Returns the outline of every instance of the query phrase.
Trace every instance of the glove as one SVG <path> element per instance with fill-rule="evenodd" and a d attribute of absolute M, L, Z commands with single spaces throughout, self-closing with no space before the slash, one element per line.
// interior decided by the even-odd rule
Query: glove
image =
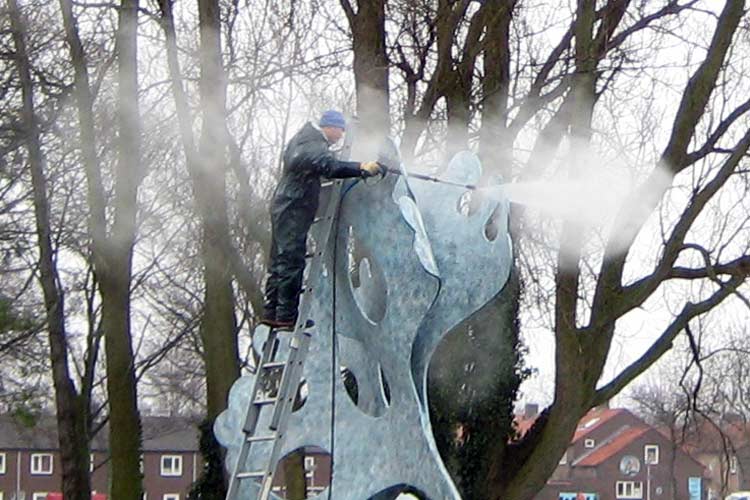
<path fill-rule="evenodd" d="M 374 161 L 370 161 L 368 162 L 364 162 L 360 164 L 360 169 L 363 177 L 367 178 L 368 177 L 372 177 L 383 173 L 383 168 L 378 162 Z"/>

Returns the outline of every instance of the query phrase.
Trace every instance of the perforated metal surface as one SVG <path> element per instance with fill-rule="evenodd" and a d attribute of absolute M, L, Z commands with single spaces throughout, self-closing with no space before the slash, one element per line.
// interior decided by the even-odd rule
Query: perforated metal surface
<path fill-rule="evenodd" d="M 506 283 L 511 267 L 511 243 L 507 230 L 508 203 L 475 198 L 466 210 L 466 193 L 460 188 L 412 180 L 410 184 L 416 203 L 408 198 L 403 178 L 390 176 L 376 184 L 357 183 L 347 191 L 342 201 L 336 241 L 328 241 L 325 269 L 314 295 L 312 314 L 317 328 L 304 369 L 307 397 L 303 407 L 291 415 L 283 455 L 303 447 L 315 446 L 334 454 L 332 497 L 337 500 L 364 500 L 403 484 L 414 488 L 433 500 L 460 498 L 440 459 L 433 440 L 427 411 L 425 381 L 430 357 L 443 335 L 493 298 Z M 241 429 L 252 379 L 249 375 L 236 381 L 230 396 L 230 407 L 217 419 L 214 430 L 218 439 L 228 449 L 227 464 L 233 464 L 243 435 Z M 442 175 L 444 179 L 467 183 L 477 183 L 482 168 L 475 154 L 459 153 Z M 345 388 L 340 372 L 344 366 L 356 377 L 358 397 L 356 404 Z M 335 289 L 337 360 L 332 367 L 332 332 Z M 262 445 L 253 449 L 246 468 L 252 471 L 264 452 Z M 256 496 L 251 482 L 247 481 L 241 497 L 253 500 Z M 489 220 L 495 221 L 493 230 L 485 230 Z M 264 421 L 259 422 L 258 432 L 262 432 Z M 318 496 L 327 499 L 328 489 Z"/>

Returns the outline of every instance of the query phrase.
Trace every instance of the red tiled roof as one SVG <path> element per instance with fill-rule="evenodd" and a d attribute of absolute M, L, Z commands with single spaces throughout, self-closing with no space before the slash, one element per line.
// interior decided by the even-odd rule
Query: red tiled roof
<path fill-rule="evenodd" d="M 571 443 L 575 443 L 605 422 L 618 415 L 628 411 L 622 408 L 614 409 L 597 407 L 591 410 L 581 419 L 573 437 Z"/>
<path fill-rule="evenodd" d="M 579 421 L 578 426 L 572 439 L 571 444 L 577 441 L 602 424 L 617 415 L 624 413 L 631 413 L 627 410 L 622 408 L 612 409 L 604 407 L 597 407 L 592 409 Z M 519 437 L 523 437 L 535 423 L 538 416 L 528 417 L 522 414 L 515 414 L 515 424 Z"/>
<path fill-rule="evenodd" d="M 573 463 L 574 466 L 597 466 L 611 457 L 615 454 L 650 430 L 648 427 L 631 427 L 624 430 L 609 442 L 602 445 Z"/>

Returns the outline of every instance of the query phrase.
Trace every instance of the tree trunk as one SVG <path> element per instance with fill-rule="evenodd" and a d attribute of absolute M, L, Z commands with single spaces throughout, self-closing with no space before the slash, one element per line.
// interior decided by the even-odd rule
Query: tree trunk
<path fill-rule="evenodd" d="M 556 467 L 559 459 L 567 447 L 580 418 L 590 408 L 598 375 L 593 376 L 587 359 L 581 359 L 581 344 L 586 341 L 585 336 L 577 329 L 576 320 L 579 281 L 580 277 L 579 263 L 583 244 L 583 228 L 577 221 L 566 221 L 561 232 L 557 266 L 555 315 L 556 355 L 556 367 L 555 400 L 545 419 L 540 422 L 533 448 L 503 494 L 495 494 L 494 499 L 509 498 L 516 500 L 530 500 L 543 486 Z M 573 83 L 573 114 L 571 120 L 571 139 L 575 144 L 572 155 L 585 154 L 591 134 L 591 121 L 595 99 L 596 68 L 597 64 L 593 41 L 593 30 L 595 18 L 595 0 L 579 0 L 575 22 L 576 72 Z M 572 157 L 570 176 L 575 179 L 579 174 L 574 167 L 579 163 Z"/>
<path fill-rule="evenodd" d="M 284 474 L 286 485 L 286 500 L 304 500 L 306 497 L 306 481 L 304 465 L 304 452 L 300 450 L 291 453 L 283 459 L 284 470 Z"/>
<path fill-rule="evenodd" d="M 469 140 L 469 125 L 471 120 L 470 99 L 470 94 L 471 78 L 467 81 L 457 76 L 452 78 L 453 82 L 445 92 L 445 97 L 447 116 L 447 131 L 445 157 L 446 165 L 454 155 L 460 151 L 467 149 Z"/>
<path fill-rule="evenodd" d="M 87 422 L 88 418 L 88 405 L 84 404 L 85 398 L 79 397 L 69 373 L 67 337 L 65 327 L 63 294 L 58 285 L 59 279 L 51 239 L 50 211 L 40 138 L 34 110 L 33 85 L 25 38 L 25 28 L 17 0 L 8 0 L 8 4 L 16 52 L 16 58 L 22 90 L 23 108 L 22 119 L 31 172 L 39 256 L 39 278 L 43 291 L 47 322 L 53 383 L 55 391 L 56 412 L 62 472 L 62 493 L 67 500 L 90 500 L 89 452 Z"/>
<path fill-rule="evenodd" d="M 364 154 L 372 155 L 376 152 L 368 150 L 379 146 L 380 140 L 389 133 L 390 126 L 389 109 L 389 66 L 386 51 L 385 12 L 386 0 L 359 2 L 359 10 L 355 13 L 349 0 L 340 0 L 348 18 L 353 38 L 353 63 L 359 123 L 359 137 L 376 138 L 365 146 Z"/>
<path fill-rule="evenodd" d="M 482 89 L 482 106 L 479 151 L 485 174 L 500 174 L 507 183 L 512 179 L 512 139 L 507 129 L 507 111 L 511 77 L 510 28 L 516 0 L 491 0 L 491 10 L 487 15 L 485 44 L 483 56 L 484 70 L 484 77 L 481 83 Z"/>
<path fill-rule="evenodd" d="M 118 162 L 115 174 L 115 195 L 114 222 L 111 239 L 107 237 L 106 204 L 101 173 L 96 151 L 96 136 L 94 124 L 93 101 L 84 54 L 71 0 L 61 0 L 63 18 L 75 73 L 75 91 L 78 107 L 84 168 L 86 173 L 89 209 L 89 230 L 92 241 L 92 254 L 102 301 L 102 327 L 104 331 L 107 362 L 107 387 L 109 400 L 110 496 L 119 500 L 140 500 L 142 496 L 142 483 L 140 469 L 141 434 L 136 392 L 136 385 L 130 326 L 130 292 L 132 249 L 134 241 L 137 188 L 141 177 L 139 158 L 139 138 L 136 63 L 137 0 L 124 1 L 119 11 L 118 40 L 118 115 L 119 125 Z"/>
<path fill-rule="evenodd" d="M 208 449 L 218 449 L 219 445 L 213 434 L 212 425 L 215 419 L 226 407 L 229 390 L 240 374 L 231 268 L 231 255 L 225 191 L 227 133 L 226 129 L 224 72 L 221 55 L 219 12 L 218 3 L 212 0 L 199 0 L 201 35 L 201 74 L 200 87 L 203 128 L 198 151 L 192 128 L 192 117 L 182 81 L 171 0 L 160 0 L 161 22 L 166 38 L 167 58 L 178 117 L 180 134 L 202 232 L 202 257 L 204 264 L 204 313 L 200 328 L 206 373 L 207 423 L 201 427 L 201 440 Z M 194 489 L 195 498 L 222 498 L 224 485 L 219 483 L 210 471 L 224 471 L 221 453 L 212 453 L 207 458 L 209 463 Z"/>
<path fill-rule="evenodd" d="M 217 0 L 199 0 L 200 38 L 200 62 L 201 66 L 200 87 L 202 118 L 202 129 L 196 168 L 193 174 L 193 189 L 201 218 L 205 290 L 204 315 L 201 323 L 200 332 L 205 352 L 207 391 L 207 409 L 209 419 L 213 419 L 226 408 L 229 390 L 239 375 L 239 360 L 229 247 L 230 243 L 225 189 L 227 140 L 226 135 L 225 87 L 220 38 L 219 4 Z"/>
<path fill-rule="evenodd" d="M 132 251 L 135 240 L 137 193 L 143 170 L 140 160 L 140 128 L 138 106 L 137 59 L 137 24 L 138 0 L 123 0 L 119 10 L 119 23 L 117 37 L 118 59 L 118 162 L 115 174 L 115 218 L 107 258 L 109 272 L 100 274 L 100 288 L 102 296 L 102 319 L 105 335 L 105 349 L 107 361 L 107 385 L 110 402 L 111 494 L 113 498 L 139 500 L 142 496 L 141 481 L 133 478 L 140 478 L 141 427 L 137 403 L 137 390 L 132 346 L 130 304 L 130 289 L 132 270 Z M 127 437 L 117 436 L 124 433 Z"/>

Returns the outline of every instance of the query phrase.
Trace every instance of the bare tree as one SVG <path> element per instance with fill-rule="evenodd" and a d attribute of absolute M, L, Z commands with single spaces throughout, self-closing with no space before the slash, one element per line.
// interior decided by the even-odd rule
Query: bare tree
<path fill-rule="evenodd" d="M 71 61 L 75 70 L 74 83 L 80 129 L 81 148 L 87 183 L 91 251 L 102 300 L 102 326 L 104 331 L 107 360 L 107 385 L 109 400 L 109 423 L 111 462 L 110 492 L 113 497 L 136 500 L 142 497 L 140 462 L 141 432 L 137 400 L 131 325 L 130 294 L 133 246 L 135 238 L 136 200 L 138 186 L 143 176 L 139 155 L 136 55 L 137 2 L 125 2 L 119 10 L 118 44 L 119 108 L 120 130 L 118 163 L 115 171 L 114 220 L 110 235 L 107 226 L 107 201 L 102 179 L 102 166 L 97 153 L 97 141 L 93 109 L 94 96 L 89 80 L 86 58 L 80 36 L 72 2 L 60 0 Z"/>
<path fill-rule="evenodd" d="M 39 255 L 39 279 L 43 289 L 50 349 L 50 359 L 55 390 L 56 411 L 62 470 L 62 490 L 66 498 L 84 500 L 90 497 L 88 426 L 89 420 L 89 395 L 77 391 L 70 375 L 68 361 L 69 351 L 65 323 L 64 295 L 59 286 L 60 280 L 57 268 L 55 251 L 52 245 L 47 182 L 43 166 L 44 162 L 37 118 L 34 107 L 34 88 L 31 72 L 31 66 L 26 48 L 25 25 L 21 11 L 16 0 L 8 0 L 16 51 L 16 59 L 23 97 L 22 122 L 32 180 Z"/>
<path fill-rule="evenodd" d="M 700 8 L 695 0 L 648 2 L 579 0 L 569 13 L 554 2 L 439 0 L 356 2 L 340 0 L 332 18 L 318 18 L 319 2 L 198 2 L 198 9 L 177 9 L 171 0 L 158 1 L 160 16 L 137 3 L 82 5 L 60 0 L 70 57 L 67 66 L 31 68 L 33 89 L 53 103 L 75 97 L 79 122 L 58 118 L 64 105 L 36 109 L 37 125 L 49 127 L 54 147 L 39 146 L 62 176 L 48 176 L 51 249 L 73 253 L 80 271 L 66 288 L 63 275 L 47 283 L 52 296 L 67 293 L 69 313 L 87 320 L 86 338 L 67 331 L 70 351 L 88 350 L 87 362 L 74 364 L 91 386 L 98 334 L 106 335 L 112 431 L 128 443 L 113 443 L 113 458 L 124 459 L 113 488 L 137 475 L 136 381 L 149 379 L 149 397 L 171 390 L 178 373 L 190 373 L 191 392 L 173 396 L 197 409 L 206 400 L 210 418 L 224 408 L 228 389 L 240 372 L 238 333 L 252 329 L 261 298 L 259 282 L 269 233 L 264 204 L 273 188 L 280 151 L 293 126 L 325 106 L 356 107 L 365 128 L 400 133 L 405 158 L 438 157 L 469 145 L 481 154 L 489 183 L 500 173 L 507 183 L 559 176 L 576 182 L 587 178 L 587 155 L 596 148 L 625 155 L 639 150 L 632 176 L 649 175 L 625 202 L 611 227 L 592 229 L 539 216 L 535 211 L 514 206 L 512 221 L 517 271 L 499 297 L 445 339 L 430 367 L 430 399 L 436 441 L 460 489 L 470 498 L 530 499 L 552 472 L 581 415 L 618 392 L 668 350 L 674 338 L 700 316 L 740 293 L 749 271 L 748 248 L 737 243 L 748 222 L 729 225 L 719 198 L 747 183 L 747 119 L 750 103 L 741 97 L 743 60 L 738 57 L 746 2 L 728 0 L 720 13 Z M 554 332 L 556 355 L 555 399 L 525 438 L 513 442 L 512 406 L 525 373 L 519 334 L 528 315 Z M 689 283 L 690 293 L 673 302 L 674 318 L 644 355 L 614 376 L 605 368 L 621 320 L 669 288 Z M 168 74 L 142 49 L 139 74 L 135 19 L 150 42 L 156 16 L 166 37 Z M 658 42 L 692 35 L 685 66 L 669 73 L 658 66 Z M 618 115 L 657 102 L 655 89 L 664 75 L 681 105 L 673 112 Z M 30 208 L 31 183 L 19 175 L 2 202 Z M 19 150 L 31 136 L 1 127 L 3 152 Z M 662 238 L 652 250 L 653 267 L 631 266 L 643 250 L 642 236 Z M 111 23 L 82 42 L 78 26 L 81 16 Z M 689 29 L 694 18 L 712 29 L 704 47 Z M 719 213 L 721 230 L 704 239 L 700 226 Z M 35 228 L 19 223 L 18 238 L 31 249 Z M 15 256 L 25 264 L 23 277 L 36 273 L 36 254 Z M 22 278 L 3 286 L 32 302 Z M 342 69 L 353 54 L 354 96 Z M 117 498 L 134 498 L 136 487 L 112 490 Z M 145 214 L 136 248 L 135 211 Z M 119 98 L 117 108 L 98 104 L 100 96 Z M 152 176 L 135 199 L 148 163 Z M 466 361 L 480 360 L 471 374 L 465 374 Z M 101 132 L 103 125 L 118 131 L 115 138 Z M 81 143 L 59 138 L 80 133 Z M 137 74 L 151 80 L 139 88 Z"/>
<path fill-rule="evenodd" d="M 744 2 L 728 1 L 717 19 L 704 62 L 697 67 L 683 90 L 671 134 L 649 178 L 626 199 L 602 249 L 592 258 L 586 254 L 589 231 L 573 221 L 561 224 L 547 252 L 550 274 L 531 277 L 543 285 L 554 282 L 552 326 L 556 345 L 555 400 L 523 440 L 507 448 L 503 441 L 484 457 L 489 461 L 487 493 L 468 494 L 473 498 L 531 499 L 555 467 L 581 416 L 591 407 L 608 400 L 669 349 L 672 339 L 694 319 L 735 294 L 748 275 L 747 254 L 721 261 L 720 254 L 686 241 L 698 218 L 710 206 L 714 197 L 739 171 L 750 139 L 741 129 L 741 119 L 749 109 L 747 103 L 732 103 L 720 117 L 706 113 L 723 71 L 731 71 L 730 48 L 744 14 Z M 468 2 L 392 2 L 404 21 L 392 52 L 393 65 L 400 70 L 406 83 L 404 136 L 402 142 L 409 154 L 432 123 L 446 119 L 446 139 L 466 143 L 476 119 L 481 119 L 479 152 L 508 179 L 537 179 L 563 147 L 567 148 L 566 175 L 575 181 L 589 174 L 575 167 L 586 163 L 585 154 L 592 149 L 593 123 L 598 104 L 633 61 L 629 42 L 650 27 L 691 12 L 696 2 L 665 1 L 649 11 L 646 5 L 614 0 L 600 4 L 584 0 L 577 2 L 567 30 L 549 46 L 547 57 L 537 51 L 530 56 L 521 52 L 545 27 L 531 29 L 515 21 L 525 7 L 514 2 L 485 2 L 471 8 Z M 646 353 L 603 385 L 604 369 L 618 320 L 675 280 L 711 282 L 702 295 L 681 304 L 671 323 Z M 648 231 L 646 220 L 665 198 L 672 179 L 691 170 L 702 176 L 692 191 L 690 204 L 668 225 L 658 262 L 652 272 L 634 280 L 626 278 L 625 263 L 634 253 L 636 235 Z M 514 211 L 514 226 L 519 262 L 531 259 L 523 241 L 530 232 L 523 210 Z M 453 461 L 444 439 L 441 449 L 452 472 L 463 485 L 460 467 L 469 457 Z M 534 137 L 523 161 L 511 161 L 511 150 L 530 135 Z M 678 259 L 696 249 L 704 258 L 694 268 L 676 264 Z M 472 441 L 488 439 L 480 426 L 470 428 Z M 467 430 L 465 421 L 451 417 L 445 427 Z M 495 438 L 512 434 L 510 423 L 500 431 L 489 425 Z M 432 370 L 446 370 L 437 352 Z M 700 165 L 709 157 L 717 163 L 712 169 Z M 718 143 L 732 140 L 735 144 L 716 149 Z M 503 359 L 510 364 L 516 364 L 512 356 Z M 533 134 L 527 132 L 533 122 L 536 127 Z M 450 414 L 450 405 L 441 408 Z"/>

